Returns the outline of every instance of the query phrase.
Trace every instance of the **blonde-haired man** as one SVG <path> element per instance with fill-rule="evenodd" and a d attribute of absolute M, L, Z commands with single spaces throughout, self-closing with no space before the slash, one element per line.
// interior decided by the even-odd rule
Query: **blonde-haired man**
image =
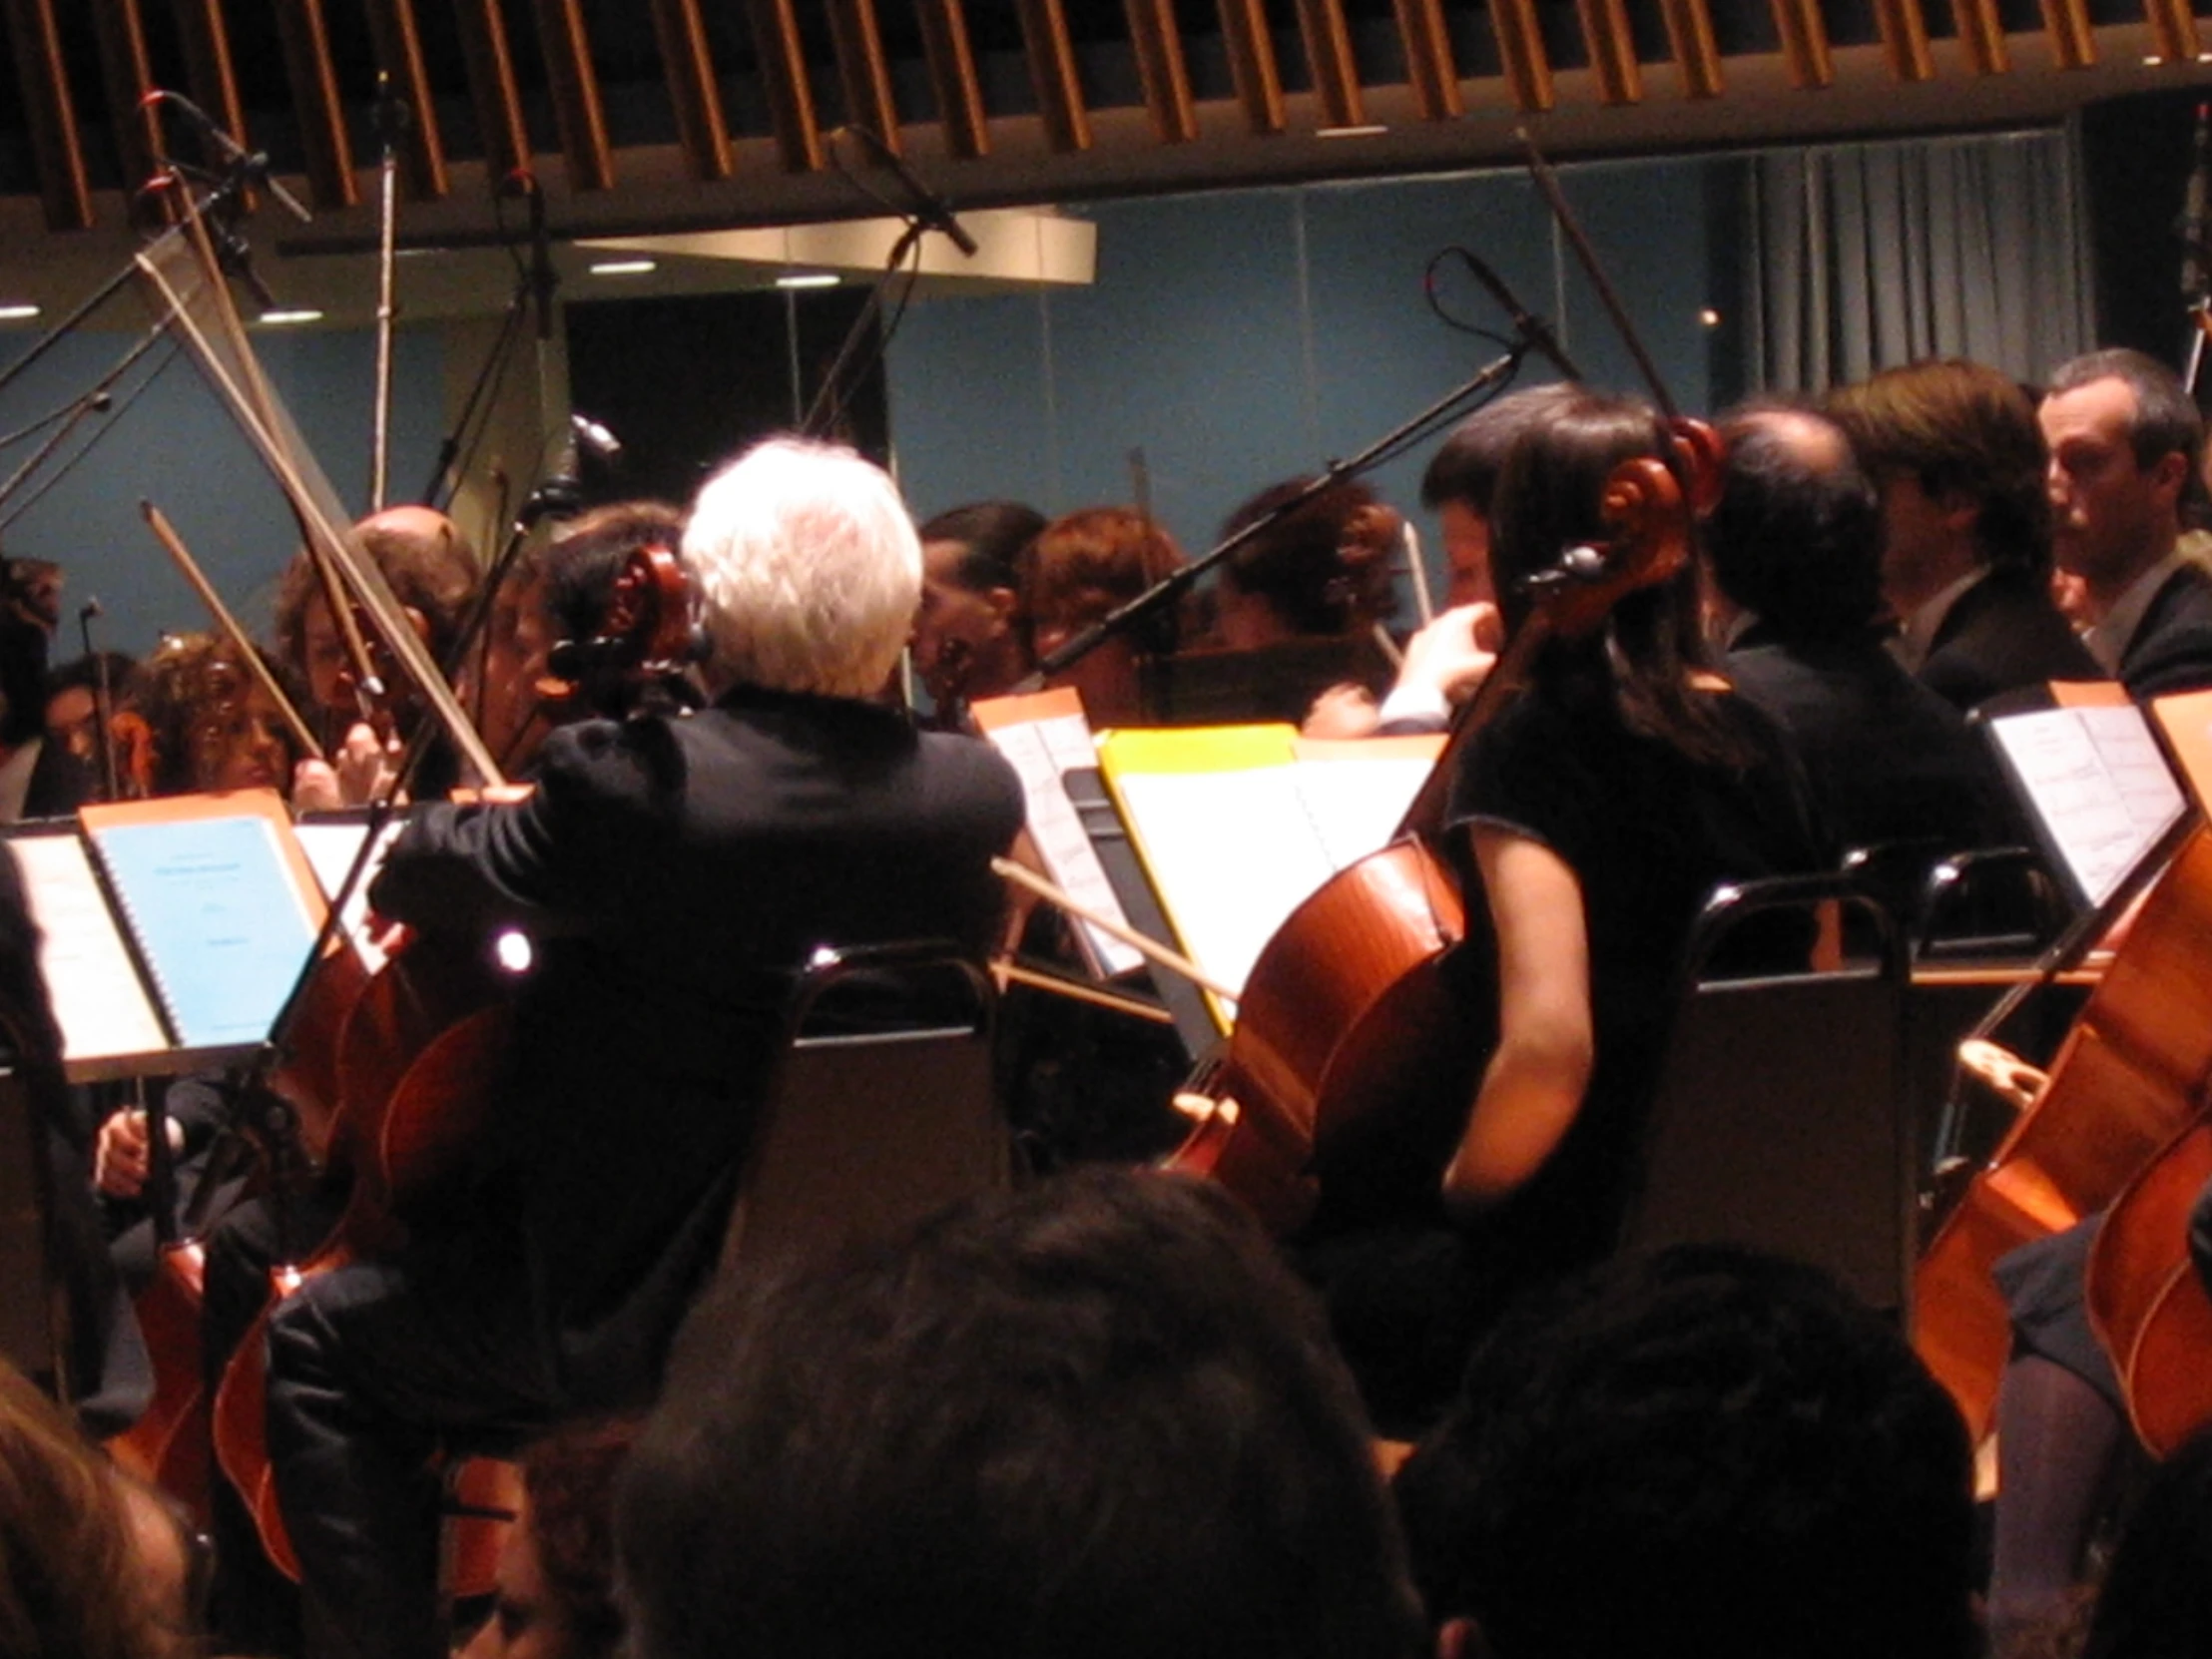
<path fill-rule="evenodd" d="M 990 750 L 963 738 L 917 734 L 903 716 L 862 699 L 885 679 L 914 613 L 921 565 L 914 531 L 887 477 L 850 451 L 781 440 L 759 445 L 708 483 L 695 504 L 684 547 L 701 595 L 712 705 L 692 717 L 584 723 L 547 740 L 535 795 L 522 805 L 421 811 L 395 847 L 371 896 L 379 911 L 468 946 L 505 927 L 531 936 L 537 962 L 517 1005 L 513 1054 L 473 1193 L 417 1225 L 404 1252 L 324 1276 L 281 1306 L 272 1324 L 271 1430 L 283 1512 L 304 1569 L 311 1653 L 433 1659 L 440 1654 L 431 1579 L 437 1487 L 427 1461 L 439 1441 L 649 1400 L 673 1326 L 714 1262 L 792 974 L 820 947 L 920 937 L 987 943 L 1001 904 L 988 859 L 1009 843 L 1022 814 L 1017 782 Z"/>

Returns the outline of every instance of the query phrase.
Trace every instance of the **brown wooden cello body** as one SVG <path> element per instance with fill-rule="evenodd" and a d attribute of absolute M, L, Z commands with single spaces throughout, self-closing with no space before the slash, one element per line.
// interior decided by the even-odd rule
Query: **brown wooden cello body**
<path fill-rule="evenodd" d="M 2091 1322 L 2112 1359 L 2133 1425 L 2143 1444 L 2157 1456 L 2167 1456 L 2212 1418 L 2212 1300 L 2187 1248 L 2189 1212 L 2212 1179 L 2212 1120 L 2201 1115 L 2136 1175 L 2110 1207 L 2092 1250 L 2087 1291 Z"/>
<path fill-rule="evenodd" d="M 1925 1250 L 1916 1278 L 1912 1338 L 1923 1360 L 1957 1401 L 1977 1439 L 1991 1424 L 1996 1388 L 2011 1346 L 2008 1312 L 1990 1270 L 2000 1255 L 2075 1224 L 2110 1205 L 2151 1156 L 2192 1123 L 2212 1093 L 2212 1026 L 2204 987 L 2212 978 L 2212 834 L 2199 828 L 2153 885 L 2116 954 L 2051 1066 L 2047 1082 Z"/>

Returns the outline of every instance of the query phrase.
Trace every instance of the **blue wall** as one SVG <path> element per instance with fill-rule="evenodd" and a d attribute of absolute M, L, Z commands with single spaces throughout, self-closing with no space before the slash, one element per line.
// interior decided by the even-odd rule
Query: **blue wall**
<path fill-rule="evenodd" d="M 67 572 L 65 628 L 54 649 L 58 661 L 78 652 L 76 608 L 91 594 L 103 602 L 99 644 L 141 655 L 163 631 L 210 627 L 203 608 L 144 524 L 138 502 L 149 498 L 166 514 L 248 630 L 265 632 L 276 580 L 299 539 L 282 495 L 187 355 L 179 355 L 129 407 L 90 419 L 62 455 L 106 424 L 93 451 L 0 534 L 6 554 L 54 560 Z M 262 331 L 253 337 L 272 381 L 344 505 L 357 512 L 367 499 L 374 337 L 367 331 Z M 408 499 L 426 483 L 442 433 L 443 393 L 439 333 L 424 327 L 395 335 L 390 495 Z M 102 330 L 67 338 L 0 394 L 0 431 L 13 431 L 89 388 L 120 358 L 135 336 Z M 0 366 L 20 359 L 36 336 L 13 330 L 0 335 Z M 167 354 L 166 344 L 151 351 L 120 385 L 118 402 Z M 0 451 L 0 478 L 12 473 L 37 446 L 37 438 Z M 9 519 L 18 503 L 0 504 L 0 523 Z"/>
<path fill-rule="evenodd" d="M 1603 387 L 1642 389 L 1632 361 L 1580 273 L 1556 265 L 1552 223 L 1533 186 L 1519 173 L 1314 186 L 1142 200 L 1083 209 L 1099 228 L 1096 284 L 1040 294 L 917 301 L 891 346 L 891 422 L 902 486 L 920 517 L 969 499 L 1009 495 L 1053 513 L 1132 496 L 1128 451 L 1143 448 L 1155 514 L 1193 554 L 1206 549 L 1229 511 L 1260 487 L 1360 450 L 1458 384 L 1497 352 L 1494 344 L 1448 328 L 1424 301 L 1422 274 L 1438 250 L 1460 244 L 1484 258 L 1532 310 L 1552 318 L 1586 378 Z M 1709 407 L 1713 340 L 1698 313 L 1732 298 L 1707 292 L 1713 238 L 1705 163 L 1662 162 L 1579 167 L 1566 174 L 1566 191 L 1681 407 Z M 1416 511 L 1418 477 L 1433 441 L 1376 475 L 1386 500 Z M 1493 327 L 1504 324 L 1462 277 L 1444 285 L 1454 309 Z M 1432 525 L 1424 527 L 1431 567 L 1441 568 Z M 1531 364 L 1527 381 L 1556 377 L 1547 365 Z"/>

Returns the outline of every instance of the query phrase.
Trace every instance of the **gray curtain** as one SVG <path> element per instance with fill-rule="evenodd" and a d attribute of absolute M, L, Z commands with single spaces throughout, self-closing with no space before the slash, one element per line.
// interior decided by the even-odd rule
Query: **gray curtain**
<path fill-rule="evenodd" d="M 1892 365 L 1930 356 L 1967 356 L 2028 380 L 2094 343 L 2078 167 L 2070 132 L 2040 133 L 1810 148 L 1762 154 L 1752 170 L 1744 286 L 1754 311 L 1748 367 L 1751 385 L 1778 391 L 1820 391 Z"/>

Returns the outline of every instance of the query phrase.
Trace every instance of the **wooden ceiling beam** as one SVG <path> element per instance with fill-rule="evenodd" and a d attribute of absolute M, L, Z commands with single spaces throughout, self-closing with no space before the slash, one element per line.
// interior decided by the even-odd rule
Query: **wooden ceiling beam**
<path fill-rule="evenodd" d="M 532 166 L 532 151 L 510 46 L 497 0 L 454 0 L 454 14 L 478 126 L 485 146 L 487 170 L 495 190 L 503 189 L 509 177 Z"/>
<path fill-rule="evenodd" d="M 88 230 L 94 221 L 90 189 L 52 0 L 6 0 L 7 26 L 30 133 L 45 222 L 51 231 Z"/>
<path fill-rule="evenodd" d="M 2054 67 L 2064 70 L 2085 69 L 2097 63 L 2097 52 L 2087 0 L 2042 0 L 2041 8 L 2051 45 Z"/>
<path fill-rule="evenodd" d="M 710 43 L 699 0 L 652 0 L 654 25 L 680 141 L 692 177 L 704 182 L 730 179 L 734 170 L 733 153 Z"/>
<path fill-rule="evenodd" d="M 406 108 L 399 149 L 408 189 L 415 200 L 441 200 L 450 193 L 450 180 L 441 129 L 412 0 L 367 0 L 366 12 L 378 65 L 388 79 L 392 93 Z"/>
<path fill-rule="evenodd" d="M 276 20 L 310 193 L 317 208 L 340 209 L 355 206 L 359 198 L 321 0 L 276 0 Z"/>
<path fill-rule="evenodd" d="M 1589 63 L 1602 102 L 1609 105 L 1641 103 L 1643 95 L 1641 72 L 1624 0 L 1577 0 L 1577 10 L 1589 57 Z"/>
<path fill-rule="evenodd" d="M 1396 20 L 1407 65 L 1410 88 L 1420 117 L 1431 122 L 1462 116 L 1464 106 L 1441 0 L 1395 0 Z"/>
<path fill-rule="evenodd" d="M 1500 57 L 1501 71 L 1517 108 L 1524 113 L 1549 112 L 1557 102 L 1552 71 L 1542 37 L 1534 0 L 1490 0 L 1491 22 Z"/>
<path fill-rule="evenodd" d="M 990 146 L 986 111 L 961 0 L 916 0 L 916 13 L 948 152 L 957 159 L 978 159 L 988 154 Z"/>
<path fill-rule="evenodd" d="M 127 195 L 133 193 L 155 173 L 159 151 L 158 116 L 143 101 L 152 87 L 152 73 L 139 0 L 91 0 L 105 91 Z"/>
<path fill-rule="evenodd" d="M 2190 0 L 2144 0 L 2146 18 L 2152 29 L 2161 59 L 2167 64 L 2195 64 L 2201 49 L 2198 28 Z"/>
<path fill-rule="evenodd" d="M 1935 68 L 1924 14 L 1919 0 L 1875 0 L 1875 11 L 1886 64 L 1896 80 L 1911 83 L 1926 82 L 1934 77 Z"/>
<path fill-rule="evenodd" d="M 534 0 L 534 7 L 570 188 L 579 192 L 605 191 L 614 185 L 613 160 L 581 0 Z"/>
<path fill-rule="evenodd" d="M 1709 0 L 1660 0 L 1673 55 L 1682 74 L 1686 96 L 1693 99 L 1719 98 L 1724 90 L 1724 79 Z"/>
<path fill-rule="evenodd" d="M 894 154 L 900 153 L 899 118 L 895 102 L 889 57 L 884 47 L 873 0 L 826 0 L 846 120 L 874 132 Z"/>
<path fill-rule="evenodd" d="M 793 0 L 749 0 L 757 54 L 783 164 L 791 172 L 819 171 L 824 165 L 824 150 L 814 105 L 803 41 Z"/>
<path fill-rule="evenodd" d="M 222 0 L 175 0 L 174 6 L 184 50 L 192 97 L 240 146 L 250 148 Z"/>
<path fill-rule="evenodd" d="M 1352 128 L 1367 125 L 1364 97 L 1341 0 L 1298 0 L 1297 12 L 1301 34 L 1325 128 Z"/>
<path fill-rule="evenodd" d="M 1817 0 L 1771 0 L 1771 8 L 1785 64 L 1793 86 L 1800 91 L 1820 90 L 1834 85 L 1836 74 L 1832 42 Z"/>
<path fill-rule="evenodd" d="M 1263 0 L 1219 0 L 1224 40 L 1229 55 L 1237 98 L 1244 110 L 1248 129 L 1257 136 L 1285 132 L 1286 119 L 1281 78 Z"/>
<path fill-rule="evenodd" d="M 1975 75 L 2006 74 L 2010 67 L 2003 23 L 1996 0 L 1950 0 L 1957 40 L 1969 71 Z"/>
<path fill-rule="evenodd" d="M 1193 142 L 1198 135 L 1194 98 L 1172 0 L 1125 0 L 1125 11 L 1155 139 L 1164 145 Z"/>
<path fill-rule="evenodd" d="M 1027 58 L 1049 145 L 1060 154 L 1090 150 L 1094 139 L 1082 92 L 1074 48 L 1061 0 L 1015 0 Z"/>

